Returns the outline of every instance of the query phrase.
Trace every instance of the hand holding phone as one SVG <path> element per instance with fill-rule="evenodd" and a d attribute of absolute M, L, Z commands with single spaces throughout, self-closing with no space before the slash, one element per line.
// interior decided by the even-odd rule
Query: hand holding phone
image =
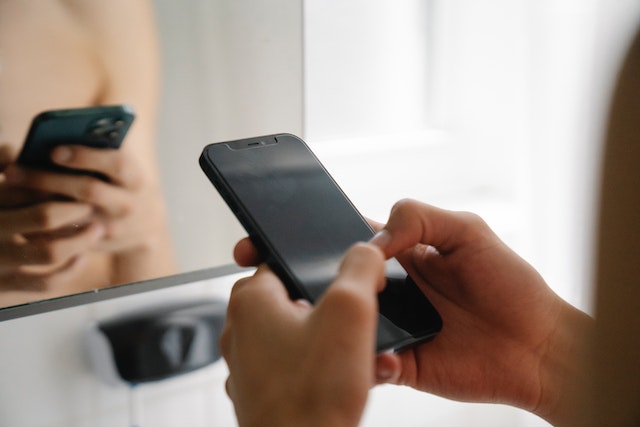
<path fill-rule="evenodd" d="M 51 159 L 51 151 L 56 147 L 62 145 L 79 145 L 93 148 L 108 149 L 119 149 L 134 119 L 134 113 L 131 107 L 124 105 L 115 105 L 46 111 L 37 115 L 33 120 L 28 134 L 17 161 L 19 165 L 35 168 L 69 173 L 92 174 L 104 179 L 105 177 L 92 171 L 71 169 L 55 164 Z"/>
<path fill-rule="evenodd" d="M 295 299 L 303 298 L 313 303 L 319 298 L 336 276 L 340 262 L 347 249 L 357 242 L 368 241 L 375 233 L 302 140 L 290 134 L 279 134 L 207 145 L 200 158 L 200 165 L 248 233 L 251 239 L 268 264 L 284 283 L 291 297 Z M 442 328 L 442 320 L 435 309 L 396 260 L 392 259 L 387 262 L 387 286 L 379 295 L 380 316 L 378 320 L 377 349 L 381 351 L 391 349 L 398 350 L 431 339 Z"/>
<path fill-rule="evenodd" d="M 292 302 L 278 277 L 265 264 L 260 264 L 251 277 L 241 279 L 234 287 L 227 311 L 227 318 L 220 339 L 221 351 L 229 369 L 227 389 L 234 404 L 240 425 L 253 425 L 256 419 L 268 419 L 274 424 L 300 426 L 311 424 L 327 426 L 347 425 L 344 420 L 355 420 L 363 410 L 367 395 L 374 381 L 374 373 L 381 357 L 398 356 L 387 353 L 374 357 L 372 350 L 375 344 L 375 328 L 377 320 L 377 294 L 384 282 L 384 257 L 381 251 L 369 244 L 359 243 L 347 251 L 341 264 L 338 277 L 315 306 Z M 273 404 L 286 401 L 286 405 Z"/>
<path fill-rule="evenodd" d="M 261 263 L 254 276 L 238 281 L 229 303 L 228 321 L 221 341 L 223 353 L 229 367 L 228 389 L 239 417 L 266 416 L 300 426 L 312 420 L 331 425 L 346 419 L 356 420 L 361 413 L 376 372 L 375 382 L 395 383 L 456 400 L 507 404 L 533 411 L 546 418 L 552 413 L 562 392 L 584 384 L 585 373 L 576 368 L 574 353 L 584 347 L 583 338 L 593 332 L 593 319 L 561 300 L 547 285 L 538 273 L 504 244 L 478 216 L 464 212 L 449 211 L 411 200 L 403 200 L 394 206 L 381 234 L 368 245 L 355 245 L 345 256 L 339 278 L 314 308 L 286 301 L 280 281 Z M 372 339 L 367 299 L 379 279 L 374 276 L 382 258 L 395 255 L 400 258 L 418 285 L 434 301 L 447 324 L 431 344 L 409 347 L 404 352 L 378 354 L 374 363 L 369 351 Z M 245 239 L 236 246 L 235 257 L 242 263 L 255 263 L 255 249 Z M 370 250 L 372 242 L 383 251 L 385 256 Z M 287 401 L 288 405 L 273 405 L 274 393 L 277 401 Z M 309 411 L 308 401 L 313 401 L 315 411 Z M 349 320 L 348 314 L 359 313 Z M 348 307 L 359 307 L 350 313 Z M 342 292 L 351 285 L 351 292 Z M 567 413 L 560 407 L 560 416 Z"/>
<path fill-rule="evenodd" d="M 118 149 L 133 119 L 132 109 L 123 105 L 46 112 L 38 116 L 34 121 L 18 161 L 7 166 L 4 182 L 12 194 L 33 192 L 43 195 L 18 205 L 14 203 L 11 217 L 18 221 L 29 218 L 20 209 L 30 208 L 34 218 L 55 219 L 54 224 L 40 224 L 36 231 L 31 224 L 24 228 L 18 223 L 2 223 L 7 225 L 3 232 L 10 238 L 16 234 L 38 235 L 38 240 L 26 239 L 29 244 L 37 244 L 42 252 L 53 251 L 57 254 L 63 252 L 55 246 L 70 247 L 72 234 L 60 235 L 59 229 L 82 232 L 88 224 L 101 226 L 103 232 L 99 239 L 85 240 L 79 243 L 90 242 L 79 250 L 96 258 L 123 255 L 127 262 L 119 263 L 112 276 L 119 281 L 132 281 L 150 277 L 149 270 L 164 271 L 174 268 L 170 260 L 157 267 L 146 259 L 155 256 L 155 250 L 164 257 L 169 249 L 168 239 L 165 239 L 164 202 L 153 168 L 145 167 L 150 161 L 146 154 L 152 145 L 151 134 L 146 127 L 139 128 L 134 144 L 126 149 Z M 38 263 L 36 256 L 26 257 L 19 249 L 8 246 L 6 253 L 22 265 Z M 60 149 L 70 154 L 64 159 L 56 158 L 56 163 L 52 163 L 51 153 L 60 154 Z M 76 212 L 76 207 L 89 211 L 83 217 Z M 131 261 L 145 258 L 144 264 Z M 152 245 L 154 251 L 145 250 Z"/>
<path fill-rule="evenodd" d="M 78 262 L 101 238 L 99 224 L 91 224 L 92 208 L 89 204 L 62 199 L 55 194 L 14 185 L 0 179 L 0 282 L 0 305 L 5 305 L 12 301 L 22 302 L 25 298 L 21 293 L 54 292 L 64 289 L 72 280 L 82 262 Z M 13 297 L 8 296 L 4 291 L 21 291 Z"/>

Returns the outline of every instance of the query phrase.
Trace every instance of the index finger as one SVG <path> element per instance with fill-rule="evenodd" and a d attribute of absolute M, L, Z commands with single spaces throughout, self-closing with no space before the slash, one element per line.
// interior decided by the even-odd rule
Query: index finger
<path fill-rule="evenodd" d="M 131 195 L 127 189 L 88 175 L 78 175 L 34 169 L 27 170 L 15 165 L 11 165 L 6 174 L 9 183 L 27 188 L 59 195 L 93 205 L 112 216 L 119 216 L 124 215 L 130 210 L 131 202 Z"/>
<path fill-rule="evenodd" d="M 51 153 L 51 157 L 54 162 L 60 165 L 70 168 L 84 170 L 88 170 L 100 173 L 108 177 L 111 183 L 122 187 L 134 189 L 138 187 L 141 180 L 139 166 L 133 163 L 123 150 L 99 148 L 94 148 L 77 145 L 63 145 L 55 148 Z"/>
<path fill-rule="evenodd" d="M 15 209 L 0 209 L 0 224 L 7 225 L 4 227 L 0 227 L 0 236 L 11 236 L 15 234 L 21 234 L 33 232 L 52 231 L 66 226 L 81 225 L 86 223 L 92 212 L 91 206 L 80 203 L 62 201 L 60 202 L 54 202 Z"/>

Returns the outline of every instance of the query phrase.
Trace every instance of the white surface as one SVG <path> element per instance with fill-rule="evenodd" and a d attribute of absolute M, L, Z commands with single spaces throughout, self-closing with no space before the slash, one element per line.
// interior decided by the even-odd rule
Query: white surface
<path fill-rule="evenodd" d="M 41 427 L 128 426 L 130 389 L 124 385 L 112 386 L 101 381 L 89 367 L 84 340 L 84 330 L 90 323 L 158 304 L 214 298 L 226 299 L 231 286 L 239 276 L 234 275 L 91 304 L 0 323 L 0 341 L 2 345 L 0 371 L 0 426 Z M 234 424 L 233 412 L 224 390 L 226 368 L 222 361 L 208 367 L 173 379 L 138 386 L 134 394 L 138 409 L 140 426 L 228 426 Z"/>

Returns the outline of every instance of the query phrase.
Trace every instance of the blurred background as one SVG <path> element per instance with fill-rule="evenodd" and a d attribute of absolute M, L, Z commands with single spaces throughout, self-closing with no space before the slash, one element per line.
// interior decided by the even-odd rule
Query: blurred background
<path fill-rule="evenodd" d="M 384 222 L 394 201 L 407 196 L 444 207 L 474 211 L 482 215 L 503 238 L 545 275 L 549 283 L 565 298 L 585 309 L 589 308 L 589 252 L 594 198 L 597 192 L 599 152 L 610 92 L 620 58 L 637 23 L 640 6 L 634 0 L 485 0 L 409 0 L 392 3 L 380 0 L 326 1 L 201 0 L 184 3 L 155 0 L 163 48 L 164 92 L 160 125 L 161 153 L 173 229 L 183 271 L 231 262 L 231 247 L 244 233 L 195 163 L 204 144 L 276 132 L 293 132 L 307 141 L 364 215 Z"/>
<path fill-rule="evenodd" d="M 196 167 L 185 166 L 195 161 L 204 143 L 275 132 L 292 132 L 304 138 L 365 216 L 384 222 L 394 201 L 408 196 L 443 207 L 478 212 L 508 244 L 538 269 L 556 292 L 585 311 L 591 311 L 591 249 L 599 173 L 599 157 L 611 90 L 619 62 L 638 23 L 640 6 L 636 1 L 574 0 L 418 0 L 282 1 L 192 2 L 178 5 L 169 1 L 157 1 L 165 51 L 165 128 L 162 134 L 167 164 L 185 160 L 179 176 L 193 174 L 186 192 L 184 181 L 167 179 L 167 190 L 176 210 L 199 203 L 202 208 L 172 217 L 177 223 L 202 215 L 197 232 L 175 235 L 178 244 L 192 249 L 181 262 L 192 268 L 219 260 L 231 260 L 229 248 L 243 232 Z M 456 404 L 397 389 L 375 391 L 365 425 L 390 425 L 394 419 L 404 425 L 546 425 L 541 420 L 519 411 L 498 406 Z M 211 200 L 201 200 L 208 190 Z"/>

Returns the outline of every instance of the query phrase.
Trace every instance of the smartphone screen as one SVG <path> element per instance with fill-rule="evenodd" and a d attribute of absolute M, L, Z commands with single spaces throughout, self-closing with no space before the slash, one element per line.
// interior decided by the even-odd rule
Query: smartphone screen
<path fill-rule="evenodd" d="M 336 277 L 341 260 L 347 249 L 355 243 L 369 240 L 375 233 L 303 141 L 294 135 L 280 134 L 208 145 L 204 150 L 200 159 L 201 167 L 233 211 L 266 261 L 287 287 L 292 298 L 304 298 L 314 303 Z M 442 323 L 437 311 L 394 259 L 387 262 L 387 287 L 379 295 L 380 312 L 376 350 L 396 350 L 430 339 L 441 329 Z"/>

